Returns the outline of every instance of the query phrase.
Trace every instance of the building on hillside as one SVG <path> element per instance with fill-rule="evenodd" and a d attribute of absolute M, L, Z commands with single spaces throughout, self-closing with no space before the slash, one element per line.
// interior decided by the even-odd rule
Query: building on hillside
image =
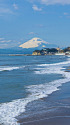
<path fill-rule="evenodd" d="M 58 51 L 59 53 L 61 49 L 59 47 L 55 49 Z"/>
<path fill-rule="evenodd" d="M 70 51 L 68 51 L 64 54 L 66 55 L 70 55 Z"/>

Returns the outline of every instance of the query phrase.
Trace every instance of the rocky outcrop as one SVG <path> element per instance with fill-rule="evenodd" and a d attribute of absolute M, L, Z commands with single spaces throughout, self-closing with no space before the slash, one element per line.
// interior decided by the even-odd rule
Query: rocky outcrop
<path fill-rule="evenodd" d="M 35 51 L 31 54 L 34 55 L 41 55 L 40 51 Z"/>

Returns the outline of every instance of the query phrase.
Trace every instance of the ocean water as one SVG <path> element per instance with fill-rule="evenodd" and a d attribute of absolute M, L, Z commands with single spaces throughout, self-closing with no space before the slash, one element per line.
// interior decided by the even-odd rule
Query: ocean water
<path fill-rule="evenodd" d="M 49 97 L 49 95 L 56 91 L 58 91 L 62 85 L 67 83 L 70 82 L 70 72 L 65 72 L 66 67 L 69 67 L 70 65 L 70 57 L 66 56 L 14 56 L 4 55 L 0 55 L 0 125 L 2 124 L 5 125 L 20 125 L 20 123 L 16 122 L 19 120 L 17 119 L 22 113 L 23 115 L 26 110 L 27 105 L 31 102 L 38 101 L 43 98 L 45 97 Z"/>

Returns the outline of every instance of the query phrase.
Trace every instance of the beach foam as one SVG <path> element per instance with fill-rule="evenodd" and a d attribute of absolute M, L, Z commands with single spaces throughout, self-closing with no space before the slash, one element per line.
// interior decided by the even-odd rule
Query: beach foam
<path fill-rule="evenodd" d="M 50 64 L 41 64 L 37 66 L 56 66 L 60 65 L 64 65 L 68 64 L 66 65 L 70 64 L 70 58 L 67 59 L 69 60 L 62 62 Z"/>
<path fill-rule="evenodd" d="M 12 66 L 14 67 L 6 66 L 0 66 L 0 71 L 10 71 L 15 70 L 26 67 L 24 66 L 20 67 L 22 66 L 16 67 Z"/>
<path fill-rule="evenodd" d="M 66 69 L 62 67 L 66 66 L 70 66 L 70 58 L 68 58 L 68 61 L 58 63 L 50 64 L 43 64 L 39 65 L 38 64 L 39 68 L 34 68 L 38 70 L 34 72 L 37 74 L 62 74 L 65 78 L 65 76 L 70 78 L 70 74 L 68 72 L 64 72 L 64 69 Z M 41 67 L 42 67 L 42 68 L 41 69 Z"/>
<path fill-rule="evenodd" d="M 69 72 L 65 72 L 63 69 L 63 65 L 64 66 L 68 64 L 70 64 L 70 63 L 69 59 L 68 61 L 60 63 L 52 64 L 44 64 L 46 65 L 42 64 L 46 67 L 39 69 L 39 71 L 35 71 L 35 73 L 39 74 L 42 73 L 40 74 L 45 73 L 49 73 L 47 74 L 54 73 L 60 74 L 65 78 L 61 79 L 55 80 L 51 82 L 38 85 L 31 85 L 26 87 L 27 91 L 30 93 L 27 98 L 15 100 L 11 102 L 7 103 L 0 104 L 0 123 L 3 123 L 5 125 L 19 125 L 19 123 L 17 123 L 17 121 L 16 117 L 22 113 L 25 112 L 26 105 L 30 102 L 35 100 L 39 100 L 38 99 L 46 97 L 53 92 L 59 90 L 59 88 L 58 87 L 62 85 L 64 83 L 66 83 L 70 81 L 70 74 Z M 40 66 L 42 66 L 43 65 L 39 65 Z"/>

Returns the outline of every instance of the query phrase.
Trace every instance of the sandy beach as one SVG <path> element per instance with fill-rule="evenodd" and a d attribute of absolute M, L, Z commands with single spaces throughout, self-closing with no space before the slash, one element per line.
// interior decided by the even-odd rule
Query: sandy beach
<path fill-rule="evenodd" d="M 46 98 L 41 99 L 41 101 L 47 104 L 48 104 L 48 108 L 46 110 L 44 106 L 43 108 L 45 109 L 41 112 L 40 111 L 36 114 L 31 115 L 33 114 L 30 115 L 32 116 L 28 116 L 24 118 L 24 115 L 28 114 L 27 113 L 26 111 L 25 114 L 22 114 L 22 118 L 21 116 L 18 121 L 19 123 L 20 121 L 21 125 L 70 125 L 70 94 L 69 87 L 70 83 L 66 83 L 68 84 L 65 84 L 61 87 L 59 91 L 54 92 Z M 32 105 L 32 111 L 35 110 L 37 110 L 34 103 Z M 27 106 L 26 110 L 28 110 L 28 107 L 30 106 Z"/>

